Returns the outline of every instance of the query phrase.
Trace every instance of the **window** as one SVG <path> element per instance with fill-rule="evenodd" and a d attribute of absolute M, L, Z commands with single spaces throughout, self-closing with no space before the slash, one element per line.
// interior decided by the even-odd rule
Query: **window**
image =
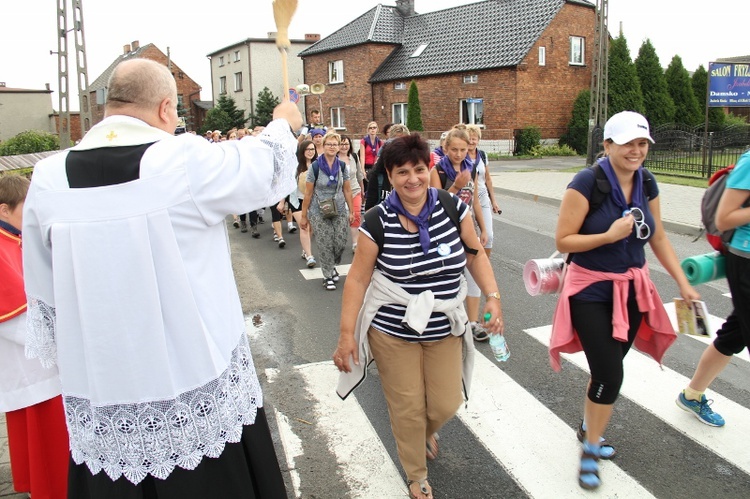
<path fill-rule="evenodd" d="M 184 106 L 184 99 L 183 94 L 178 94 L 177 98 L 178 104 L 177 102 L 178 108 L 183 108 Z"/>
<path fill-rule="evenodd" d="M 576 36 L 570 36 L 570 59 L 569 63 L 572 65 L 585 65 L 585 38 Z"/>
<path fill-rule="evenodd" d="M 219 94 L 223 95 L 227 93 L 226 86 L 226 77 L 222 75 L 219 79 Z"/>
<path fill-rule="evenodd" d="M 406 124 L 407 110 L 407 103 L 395 103 L 392 107 L 392 122 L 395 124 Z"/>
<path fill-rule="evenodd" d="M 474 74 L 476 75 L 465 75 L 463 78 L 463 83 L 466 84 L 476 84 L 478 81 L 478 75 Z"/>
<path fill-rule="evenodd" d="M 331 108 L 331 124 L 333 128 L 337 129 L 341 129 L 345 128 L 344 115 L 344 107 L 337 107 L 335 108 Z"/>
<path fill-rule="evenodd" d="M 234 73 L 234 90 L 235 92 L 240 91 L 242 91 L 242 74 L 243 73 L 239 72 L 238 73 Z"/>
<path fill-rule="evenodd" d="M 546 64 L 546 48 L 544 47 L 539 47 L 538 52 L 538 65 L 541 66 L 545 66 Z"/>
<path fill-rule="evenodd" d="M 394 90 L 405 90 L 406 88 L 406 84 L 403 82 L 397 82 L 395 83 L 394 84 Z"/>
<path fill-rule="evenodd" d="M 106 103 L 106 88 L 101 88 L 96 90 L 96 104 L 98 105 L 102 105 Z"/>
<path fill-rule="evenodd" d="M 410 57 L 413 58 L 419 57 L 421 55 L 428 45 L 426 42 L 425 44 L 421 44 L 414 52 Z"/>
<path fill-rule="evenodd" d="M 224 56 L 220 56 L 219 59 L 219 67 L 224 66 Z"/>
<path fill-rule="evenodd" d="M 235 51 L 234 52 L 234 62 L 239 62 L 240 60 L 240 52 L 241 51 L 237 50 Z"/>
<path fill-rule="evenodd" d="M 473 98 L 460 100 L 460 122 L 466 124 L 484 125 L 483 106 L 483 99 Z"/>
<path fill-rule="evenodd" d="M 329 75 L 329 83 L 343 83 L 344 79 L 343 66 L 343 60 L 333 61 L 328 63 Z"/>

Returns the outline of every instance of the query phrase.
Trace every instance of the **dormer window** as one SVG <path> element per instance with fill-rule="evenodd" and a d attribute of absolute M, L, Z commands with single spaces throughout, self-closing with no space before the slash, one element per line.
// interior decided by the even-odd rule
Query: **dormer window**
<path fill-rule="evenodd" d="M 420 56 L 429 44 L 427 43 L 419 45 L 419 46 L 410 57 L 415 58 Z"/>

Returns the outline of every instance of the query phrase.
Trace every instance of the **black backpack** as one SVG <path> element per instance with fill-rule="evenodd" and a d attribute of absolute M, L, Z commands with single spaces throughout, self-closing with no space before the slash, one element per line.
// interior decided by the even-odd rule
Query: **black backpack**
<path fill-rule="evenodd" d="M 365 211 L 364 219 L 367 225 L 368 230 L 373 238 L 378 247 L 378 253 L 382 252 L 384 241 L 384 230 L 379 217 L 377 205 Z M 438 199 L 445 210 L 447 215 L 456 227 L 460 234 L 461 229 L 458 211 L 454 197 L 446 191 L 441 189 L 437 189 Z"/>
<path fill-rule="evenodd" d="M 595 183 L 589 199 L 589 210 L 587 215 L 593 213 L 599 208 L 611 191 L 611 185 L 605 173 L 599 164 L 595 164 L 587 168 L 594 170 L 595 176 Z M 645 168 L 642 176 L 643 186 L 643 191 L 648 201 L 656 194 L 652 174 Z"/>

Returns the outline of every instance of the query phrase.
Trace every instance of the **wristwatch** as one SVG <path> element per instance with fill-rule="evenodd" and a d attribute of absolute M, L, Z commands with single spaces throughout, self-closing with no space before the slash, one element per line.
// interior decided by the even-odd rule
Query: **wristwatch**
<path fill-rule="evenodd" d="M 493 292 L 486 295 L 486 298 L 494 298 L 498 300 L 502 300 L 501 299 L 500 293 L 496 291 L 497 292 Z"/>

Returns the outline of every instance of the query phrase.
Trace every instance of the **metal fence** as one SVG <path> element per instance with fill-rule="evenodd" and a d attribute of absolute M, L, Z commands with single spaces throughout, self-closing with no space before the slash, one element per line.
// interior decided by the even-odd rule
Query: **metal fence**
<path fill-rule="evenodd" d="M 650 147 L 645 166 L 653 171 L 672 175 L 708 178 L 716 170 L 735 163 L 742 154 L 750 148 L 750 125 L 733 125 L 711 129 L 706 133 L 703 125 L 692 127 L 674 124 L 655 127 L 650 133 L 655 142 Z M 593 143 L 602 144 L 603 129 L 595 129 Z"/>

